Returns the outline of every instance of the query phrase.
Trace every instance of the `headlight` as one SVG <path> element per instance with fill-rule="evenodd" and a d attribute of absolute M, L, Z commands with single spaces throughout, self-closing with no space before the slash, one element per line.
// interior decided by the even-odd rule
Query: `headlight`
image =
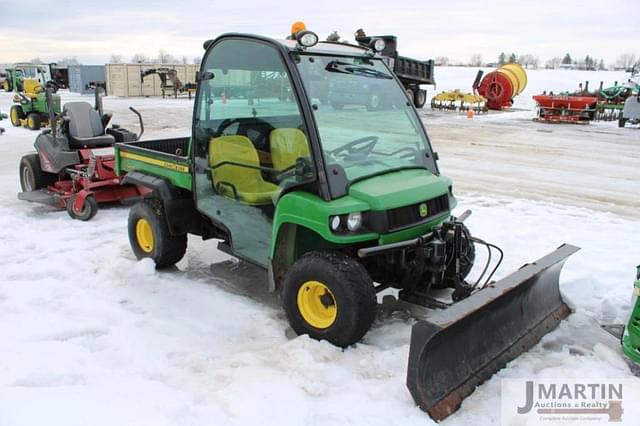
<path fill-rule="evenodd" d="M 361 212 L 353 212 L 348 215 L 347 220 L 347 226 L 348 230 L 353 232 L 358 230 L 362 224 L 362 216 Z"/>
<path fill-rule="evenodd" d="M 381 39 L 374 40 L 373 47 L 376 52 L 380 52 L 384 50 L 386 46 L 386 44 L 385 40 Z"/>
<path fill-rule="evenodd" d="M 318 43 L 318 37 L 315 33 L 311 31 L 305 30 L 306 31 L 301 31 L 297 33 L 296 37 L 298 42 L 301 46 L 308 47 L 312 47 Z"/>
<path fill-rule="evenodd" d="M 330 226 L 332 230 L 333 231 L 337 231 L 340 226 L 341 222 L 341 220 L 339 216 L 333 216 L 330 220 Z"/>

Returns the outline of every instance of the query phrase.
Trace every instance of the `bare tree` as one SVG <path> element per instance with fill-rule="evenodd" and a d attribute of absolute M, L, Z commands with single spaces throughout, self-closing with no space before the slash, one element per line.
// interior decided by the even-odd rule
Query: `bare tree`
<path fill-rule="evenodd" d="M 559 67 L 562 62 L 562 58 L 558 57 L 555 57 L 548 60 L 545 65 L 545 68 L 554 69 L 560 68 Z"/>
<path fill-rule="evenodd" d="M 616 61 L 616 65 L 623 68 L 628 69 L 632 67 L 635 63 L 637 59 L 635 54 L 627 53 L 626 53 L 619 56 Z"/>
<path fill-rule="evenodd" d="M 56 62 L 59 65 L 80 65 L 80 63 L 76 57 L 75 56 L 73 57 L 65 57 L 61 59 Z"/>
<path fill-rule="evenodd" d="M 517 61 L 521 64 L 525 66 L 525 68 L 529 68 L 530 65 L 533 68 L 537 68 L 539 64 L 539 58 L 531 54 L 524 54 L 519 56 Z"/>
<path fill-rule="evenodd" d="M 482 57 L 481 55 L 476 53 L 477 54 L 472 54 L 471 58 L 470 59 L 470 65 L 473 66 L 479 67 L 482 66 L 483 62 Z"/>
<path fill-rule="evenodd" d="M 149 63 L 149 60 L 147 56 L 141 53 L 137 53 L 131 58 L 131 62 L 134 63 Z"/>
<path fill-rule="evenodd" d="M 110 64 L 118 64 L 123 62 L 123 60 L 122 55 L 116 54 L 111 54 L 109 61 Z"/>
<path fill-rule="evenodd" d="M 170 54 L 165 51 L 164 49 L 160 49 L 158 53 L 158 55 L 157 62 L 161 64 L 172 64 L 177 63 L 176 59 Z"/>
<path fill-rule="evenodd" d="M 43 64 L 43 61 L 38 57 L 32 59 L 28 62 L 35 64 Z"/>
<path fill-rule="evenodd" d="M 198 65 L 200 65 L 202 60 L 202 58 L 200 57 L 194 57 L 193 60 L 193 64 Z"/>
<path fill-rule="evenodd" d="M 182 64 L 188 64 L 188 58 L 185 56 L 184 55 L 181 59 Z"/>
<path fill-rule="evenodd" d="M 435 58 L 435 64 L 437 65 L 444 66 L 448 66 L 449 62 L 449 58 L 445 56 L 439 56 Z"/>

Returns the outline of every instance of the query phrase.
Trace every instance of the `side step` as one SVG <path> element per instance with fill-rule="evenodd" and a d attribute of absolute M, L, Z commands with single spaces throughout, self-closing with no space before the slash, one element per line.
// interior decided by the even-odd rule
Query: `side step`
<path fill-rule="evenodd" d="M 555 328 L 571 312 L 562 299 L 559 290 L 559 275 L 567 258 L 578 251 L 578 247 L 566 244 L 533 263 L 528 264 L 487 288 L 481 290 L 424 321 L 417 322 L 412 329 L 407 377 L 407 385 L 416 403 L 435 420 L 442 420 L 457 410 L 464 399 L 478 386 L 509 362 L 530 349 L 546 334 Z"/>

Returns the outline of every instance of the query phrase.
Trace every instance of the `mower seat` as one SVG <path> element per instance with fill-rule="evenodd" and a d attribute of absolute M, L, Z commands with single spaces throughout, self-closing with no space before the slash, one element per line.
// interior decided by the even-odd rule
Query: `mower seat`
<path fill-rule="evenodd" d="M 112 135 L 105 134 L 105 130 L 101 119 L 97 111 L 87 102 L 71 102 L 64 105 L 64 117 L 68 120 L 69 138 L 69 146 L 74 149 L 107 147 L 111 146 L 115 143 L 115 139 Z"/>
<path fill-rule="evenodd" d="M 281 171 L 295 165 L 298 158 L 303 157 L 310 157 L 309 147 L 306 136 L 299 128 L 279 128 L 271 131 L 269 136 L 272 162 L 275 169 Z"/>
<path fill-rule="evenodd" d="M 25 96 L 29 97 L 29 98 L 33 99 L 37 98 L 38 93 L 42 92 L 44 90 L 43 87 L 39 81 L 35 79 L 23 79 L 23 89 Z"/>
<path fill-rule="evenodd" d="M 209 164 L 212 169 L 211 174 L 214 188 L 217 193 L 227 197 L 236 199 L 245 204 L 257 206 L 271 204 L 274 196 L 280 189 L 277 185 L 265 181 L 262 176 L 258 154 L 253 144 L 247 137 L 240 135 L 228 135 L 211 139 L 209 146 Z"/>

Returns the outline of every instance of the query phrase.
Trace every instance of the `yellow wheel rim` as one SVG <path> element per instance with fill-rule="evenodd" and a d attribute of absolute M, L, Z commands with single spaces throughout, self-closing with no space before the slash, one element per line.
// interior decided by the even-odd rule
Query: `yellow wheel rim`
<path fill-rule="evenodd" d="M 28 120 L 28 127 L 32 129 L 35 127 L 35 122 L 33 118 L 34 117 L 29 117 Z"/>
<path fill-rule="evenodd" d="M 146 253 L 152 253 L 154 246 L 154 238 L 152 228 L 149 222 L 146 219 L 142 218 L 136 222 L 136 227 L 135 231 L 136 235 L 136 239 L 140 248 Z"/>
<path fill-rule="evenodd" d="M 9 92 L 9 84 L 7 80 L 6 79 L 3 83 L 3 87 L 5 91 L 5 92 Z"/>
<path fill-rule="evenodd" d="M 17 125 L 15 124 L 19 122 L 19 119 L 17 109 L 13 108 L 11 111 L 11 120 L 12 124 Z"/>
<path fill-rule="evenodd" d="M 335 298 L 329 288 L 319 281 L 306 281 L 299 289 L 297 295 L 297 305 L 302 318 L 311 326 L 318 329 L 325 329 L 331 326 L 335 322 L 337 315 L 337 307 Z"/>

